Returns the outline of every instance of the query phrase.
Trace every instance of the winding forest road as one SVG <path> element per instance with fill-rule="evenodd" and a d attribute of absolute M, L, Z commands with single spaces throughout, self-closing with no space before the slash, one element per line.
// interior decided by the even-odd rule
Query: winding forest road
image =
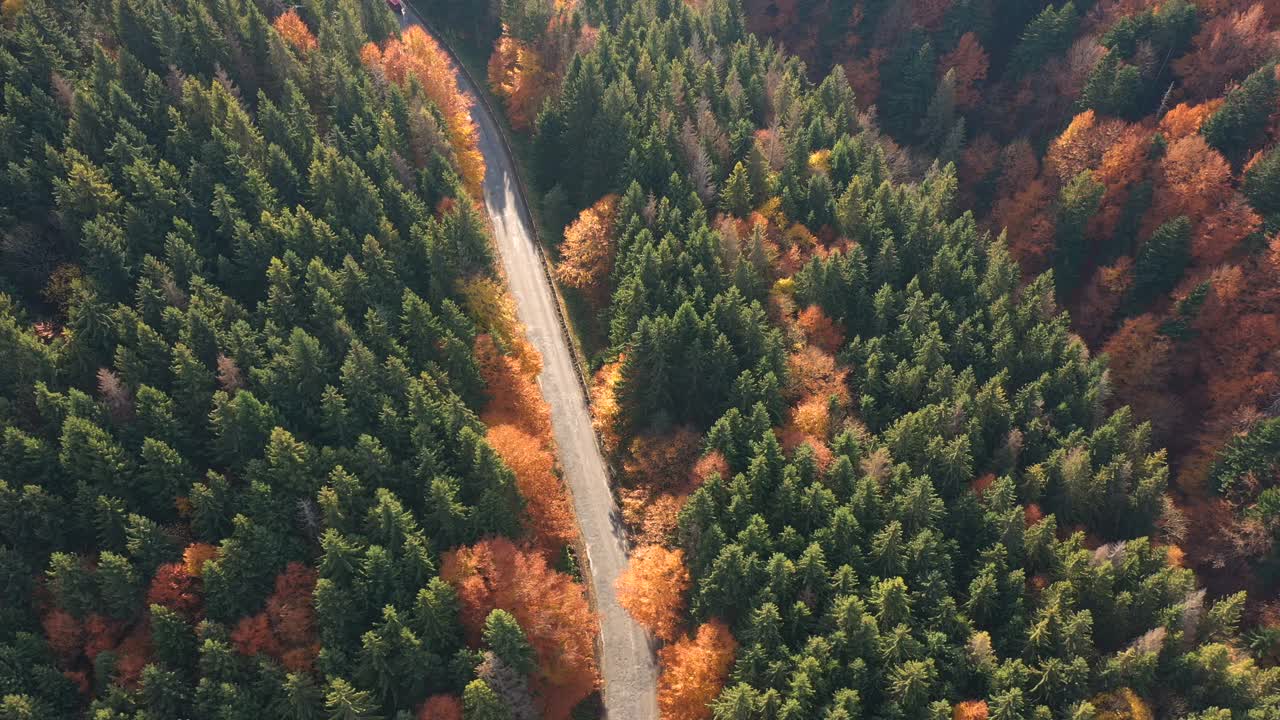
<path fill-rule="evenodd" d="M 599 618 L 604 703 L 608 720 L 657 720 L 656 663 L 648 635 L 618 604 L 614 584 L 627 565 L 627 547 L 624 527 L 610 487 L 607 467 L 598 445 L 574 357 L 559 318 L 559 307 L 532 233 L 532 227 L 513 160 L 496 121 L 470 77 L 455 57 L 455 71 L 460 87 L 472 97 L 472 115 L 479 129 L 479 146 L 487 167 L 484 185 L 485 201 L 510 289 L 530 341 L 542 355 L 543 367 L 538 383 L 550 407 L 553 431 L 565 480 L 570 490 L 586 554 L 584 565 Z M 428 33 L 434 33 L 411 6 L 401 23 L 421 25 Z"/>

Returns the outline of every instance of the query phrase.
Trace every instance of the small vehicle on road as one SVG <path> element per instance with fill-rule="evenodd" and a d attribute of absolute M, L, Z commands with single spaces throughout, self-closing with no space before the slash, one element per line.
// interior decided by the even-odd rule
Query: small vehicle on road
<path fill-rule="evenodd" d="M 404 0 L 386 0 L 387 3 L 391 10 L 403 16 L 406 12 L 404 2 Z"/>

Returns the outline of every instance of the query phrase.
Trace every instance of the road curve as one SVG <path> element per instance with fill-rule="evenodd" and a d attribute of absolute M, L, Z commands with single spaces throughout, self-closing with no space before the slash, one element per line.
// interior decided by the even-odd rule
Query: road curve
<path fill-rule="evenodd" d="M 535 242 L 515 166 L 497 124 L 465 70 L 454 61 L 459 86 L 472 97 L 472 114 L 479 131 L 479 148 L 486 162 L 485 202 L 509 286 L 528 337 L 544 360 L 538 383 L 550 407 L 553 431 L 565 480 L 570 490 L 587 557 L 583 564 L 599 616 L 603 696 L 608 720 L 657 720 L 656 680 L 657 668 L 648 634 L 618 605 L 614 584 L 628 563 L 625 530 L 610 487 L 606 465 L 598 445 L 572 353 L 559 319 L 557 302 Z M 402 22 L 419 24 L 433 32 L 412 7 Z"/>

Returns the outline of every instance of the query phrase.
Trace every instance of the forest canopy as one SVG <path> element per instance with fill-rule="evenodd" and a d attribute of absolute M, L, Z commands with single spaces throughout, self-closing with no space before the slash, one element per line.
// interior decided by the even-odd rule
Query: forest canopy
<path fill-rule="evenodd" d="M 451 717 L 484 702 L 520 716 L 564 717 L 595 688 L 594 617 L 564 558 L 575 531 L 555 467 L 546 408 L 532 379 L 538 368 L 497 275 L 479 191 L 485 171 L 467 98 L 459 90 L 446 51 L 419 27 L 404 31 L 382 0 L 313 0 L 287 9 L 274 2 L 169 0 L 68 3 L 6 1 L 0 40 L 0 226 L 0 579 L 0 718 L 312 718 Z M 491 552 L 490 594 L 476 594 L 454 559 Z M 571 661 L 554 649 L 565 642 L 579 647 Z M 537 590 L 539 604 L 510 600 Z"/>
<path fill-rule="evenodd" d="M 535 195 L 530 200 L 591 370 L 590 405 L 632 549 L 617 601 L 653 637 L 663 720 L 1280 720 L 1280 293 L 1280 4 L 1266 0 L 820 0 L 416 0 L 414 6 L 480 65 Z M 442 42 L 376 0 L 89 0 L 3 0 L 0 48 L 0 720 L 68 717 L 524 720 L 598 717 L 597 622 L 574 547 L 577 531 L 538 381 L 541 366 L 498 271 L 482 196 L 486 169 L 471 105 Z"/>
<path fill-rule="evenodd" d="M 624 518 L 642 546 L 618 589 L 632 615 L 664 640 L 659 698 L 665 718 L 928 718 L 1275 717 L 1280 698 L 1274 613 L 1234 592 L 1207 594 L 1187 562 L 1205 563 L 1187 526 L 1199 507 L 1169 480 L 1170 415 L 1154 401 L 1166 388 L 1157 375 L 1186 344 L 1219 331 L 1226 282 L 1244 299 L 1255 281 L 1243 252 L 1264 224 L 1241 190 L 1239 168 L 1268 138 L 1275 80 L 1268 15 L 1205 4 L 958 2 L 761 3 L 586 0 L 556 3 L 505 2 L 493 27 L 489 80 L 517 130 L 527 126 L 541 215 L 559 255 L 558 279 L 579 299 L 598 369 L 593 397 L 599 429 L 619 465 Z M 1266 421 L 1212 465 L 1216 482 L 1253 493 L 1274 474 Z M 1132 255 L 1110 307 L 1092 301 L 1091 276 L 1122 254 Z M 1189 405 L 1205 390 L 1228 379 L 1211 371 L 1186 379 Z M 1180 273 L 1242 261 L 1245 272 L 1227 269 L 1193 287 Z M 1274 490 L 1246 513 L 1274 532 Z M 1226 32 L 1239 32 L 1251 59 L 1226 63 Z M 1215 344 L 1216 363 L 1236 365 L 1241 352 Z M 1172 61 L 1157 69 L 1139 62 L 1153 52 Z M 1253 159 L 1259 199 L 1266 159 Z M 1141 119 L 1164 100 L 1158 123 Z M 1085 72 L 1077 88 L 1060 75 Z M 1105 48 L 1091 57 L 1082 36 Z"/>

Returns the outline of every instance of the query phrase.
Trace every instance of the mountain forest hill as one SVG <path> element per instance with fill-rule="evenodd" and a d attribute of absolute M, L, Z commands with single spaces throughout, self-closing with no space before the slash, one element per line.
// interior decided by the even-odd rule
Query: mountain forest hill
<path fill-rule="evenodd" d="M 0 639 L 0 717 L 9 720 L 48 718 L 410 718 L 564 717 L 596 688 L 595 621 L 565 549 L 576 530 L 557 474 L 547 412 L 534 380 L 539 367 L 497 274 L 478 192 L 485 170 L 469 111 L 443 48 L 418 28 L 404 31 L 383 0 L 311 0 L 291 7 L 249 0 L 124 0 L 75 3 L 5 0 L 0 28 Z"/>
<path fill-rule="evenodd" d="M 1205 593 L 1191 568 L 1195 525 L 1169 488 L 1169 415 L 1144 403 L 1160 385 L 1134 387 L 1146 370 L 1194 353 L 1238 369 L 1239 352 L 1209 349 L 1220 332 L 1257 334 L 1238 320 L 1270 296 L 1248 290 L 1272 276 L 1259 194 L 1243 189 L 1239 171 L 1264 140 L 1234 133 L 1257 104 L 1237 94 L 1273 87 L 1272 66 L 1242 68 L 1239 88 L 1201 86 L 1156 120 L 1122 119 L 1091 107 L 1063 116 L 1065 130 L 988 152 L 998 194 L 1043 186 L 1032 229 L 993 220 L 962 154 L 976 147 L 944 77 L 940 112 L 926 112 L 938 78 L 934 57 L 913 67 L 930 78 L 918 118 L 955 146 L 913 146 L 884 105 L 904 80 L 885 74 L 877 111 L 859 98 L 854 74 L 839 66 L 814 83 L 801 59 L 755 35 L 735 2 L 524 0 L 454 13 L 456 31 L 495 39 L 488 77 L 515 130 L 526 133 L 542 219 L 556 234 L 559 281 L 587 305 L 584 336 L 598 338 L 594 407 L 601 436 L 619 463 L 624 518 L 640 546 L 620 589 L 623 602 L 664 641 L 659 703 L 670 718 L 1270 718 L 1280 706 L 1277 618 L 1263 601 L 1246 608 L 1245 593 Z M 1229 559 L 1255 571 L 1264 602 L 1276 586 L 1261 558 L 1275 555 L 1274 429 L 1264 415 L 1201 466 L 1227 516 L 1212 519 L 1253 533 L 1254 555 Z M 1145 242 L 1113 307 L 1072 322 L 1100 256 L 1094 245 L 1122 231 Z M 1138 46 L 1175 10 L 1194 17 L 1185 42 L 1201 48 L 1201 11 L 1171 2 L 1134 21 Z M 1209 376 L 1176 375 L 1188 389 L 1188 424 Z M 1031 71 L 1040 31 L 1027 31 L 1016 64 Z M 1104 157 L 1147 180 L 1122 185 Z M 1228 97 L 1196 121 L 1196 104 L 1224 91 Z M 1136 326 L 1150 332 L 1117 347 Z"/>

